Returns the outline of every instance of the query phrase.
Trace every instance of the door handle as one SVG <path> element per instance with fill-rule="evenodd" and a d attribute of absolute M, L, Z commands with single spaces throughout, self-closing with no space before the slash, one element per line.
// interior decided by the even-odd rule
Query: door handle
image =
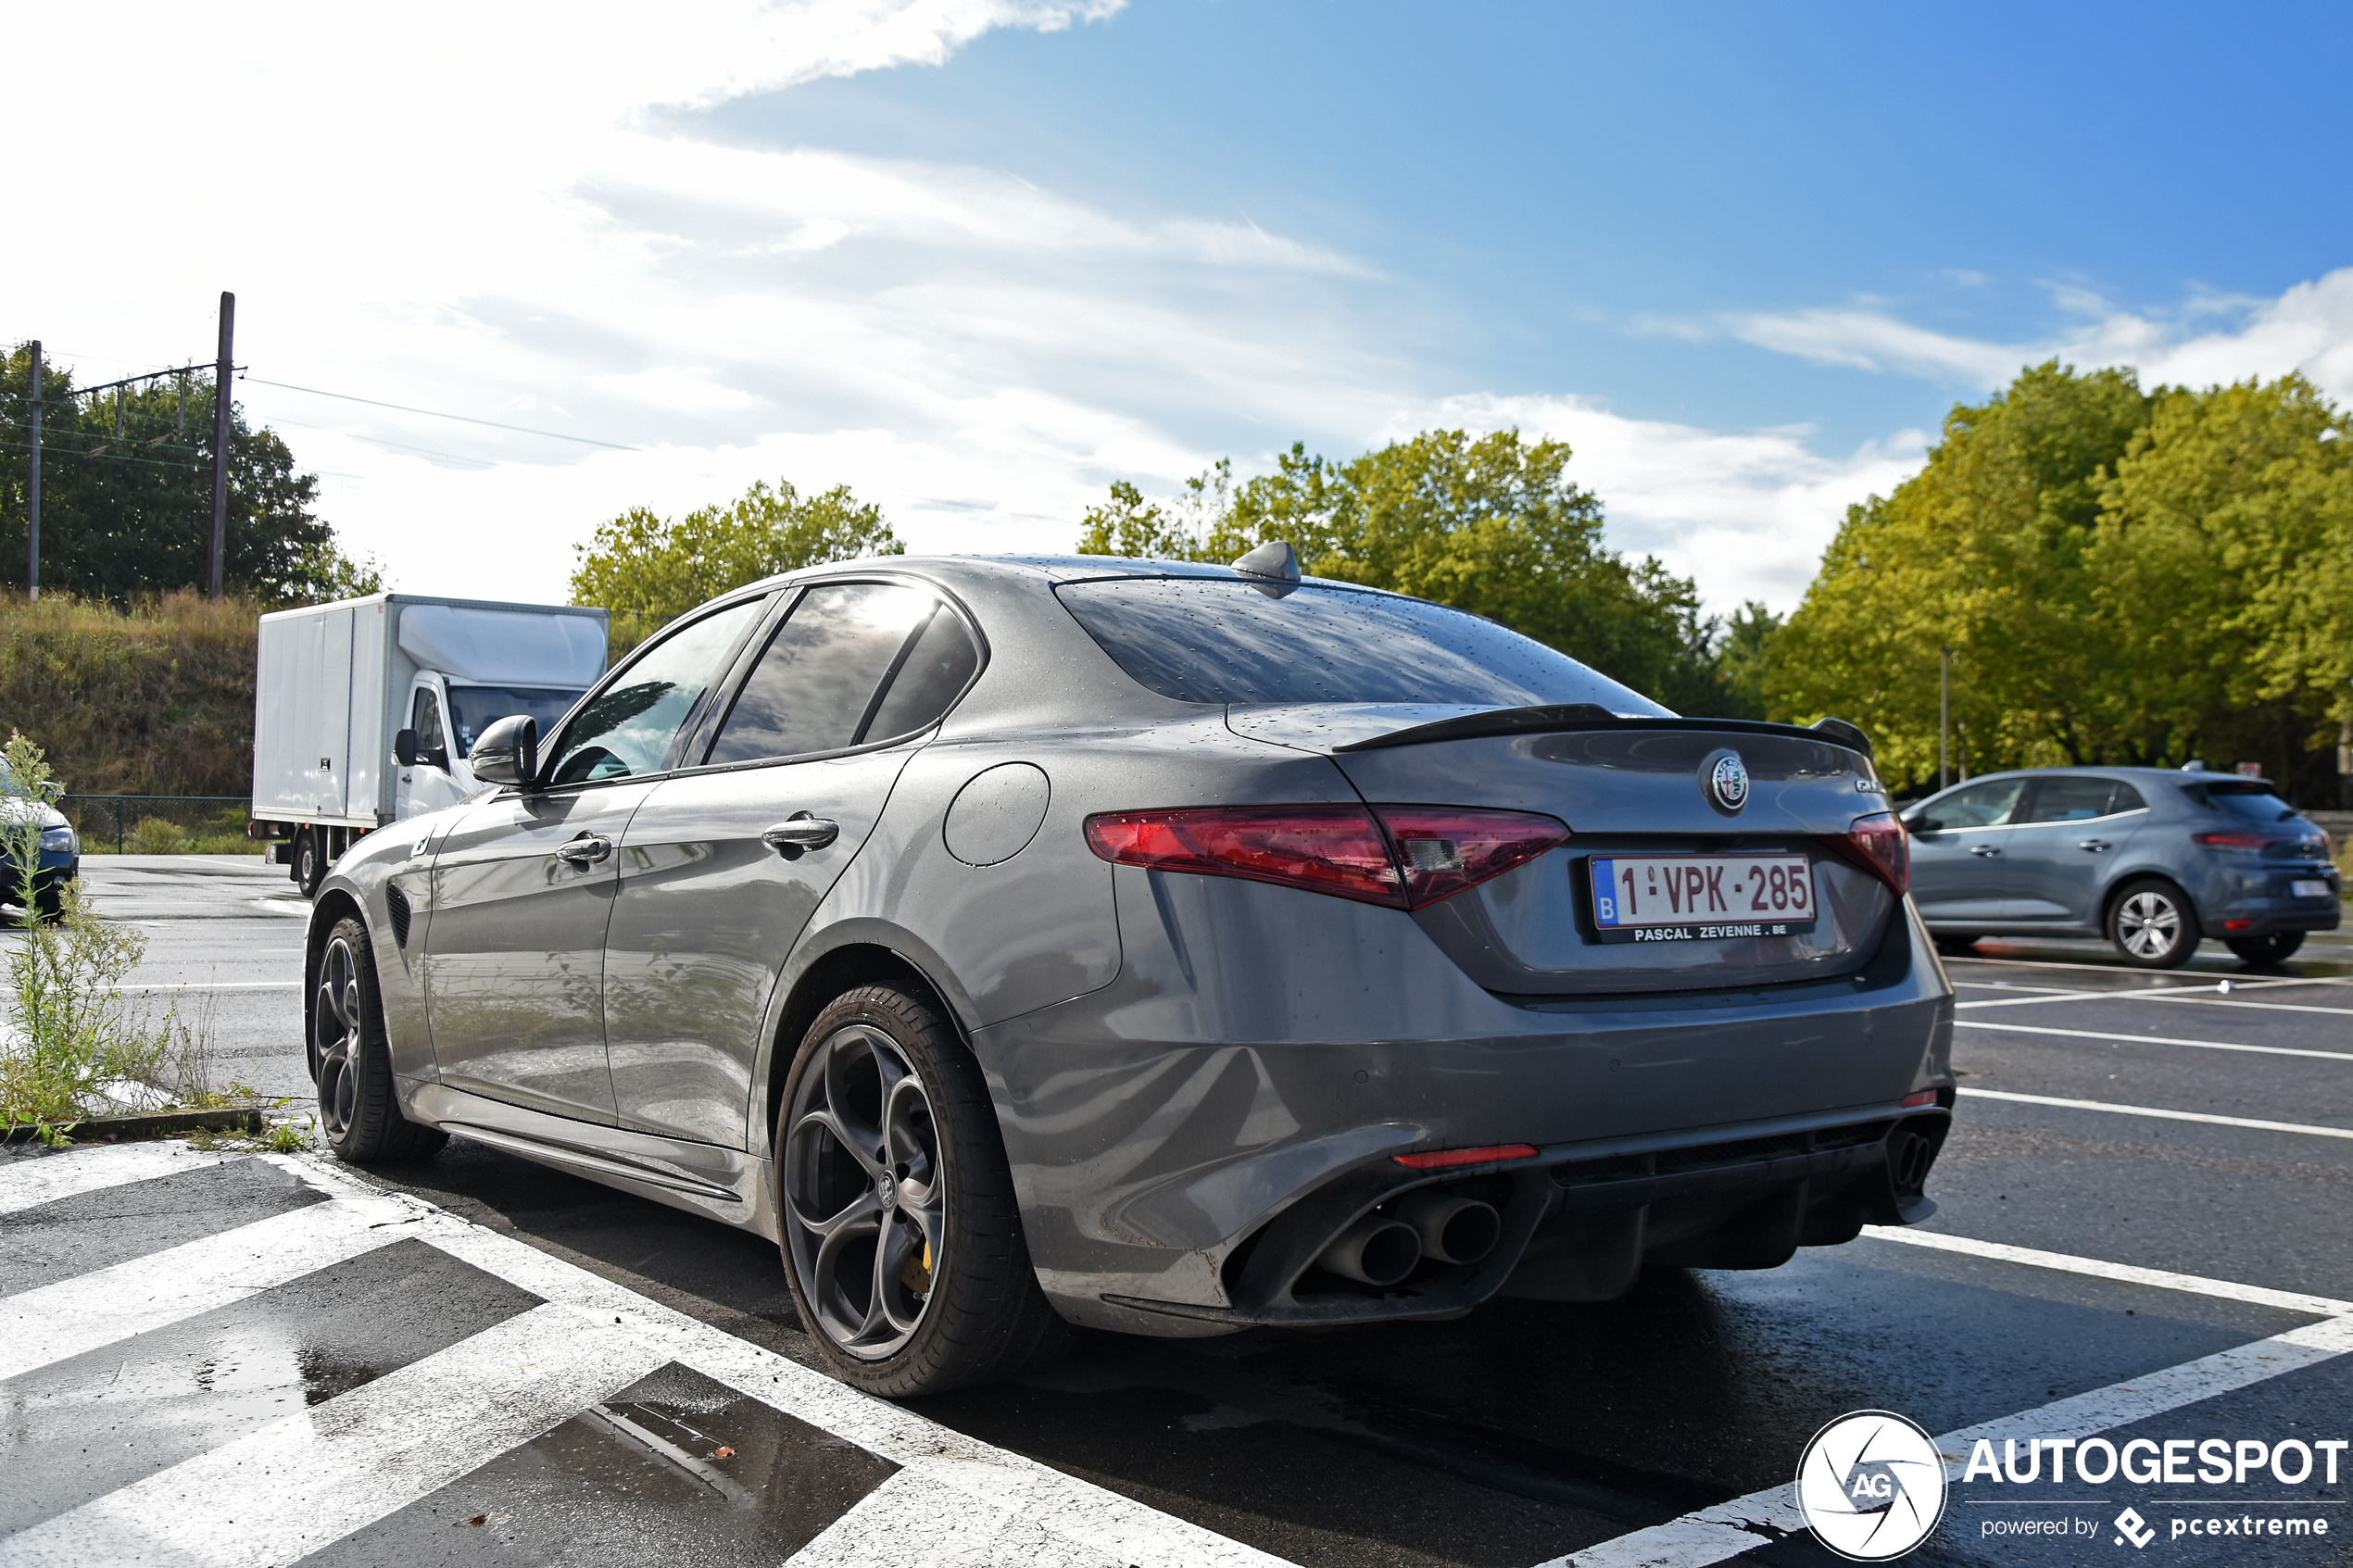
<path fill-rule="evenodd" d="M 821 849 L 832 844 L 839 835 L 838 824 L 832 820 L 818 818 L 804 810 L 763 831 L 761 841 L 788 859 L 795 859 L 803 851 Z"/>
<path fill-rule="evenodd" d="M 1972 855 L 1982 857 L 1995 857 L 2001 854 L 2001 849 L 1994 846 L 1972 846 L 1969 851 Z"/>
<path fill-rule="evenodd" d="M 612 847 L 610 839 L 598 835 L 584 834 L 557 848 L 554 854 L 578 867 L 584 867 L 604 859 L 610 853 Z"/>
<path fill-rule="evenodd" d="M 2102 839 L 2087 839 L 2079 843 L 2079 848 L 2086 851 L 2095 852 L 2106 851 L 2110 847 L 2109 842 Z"/>

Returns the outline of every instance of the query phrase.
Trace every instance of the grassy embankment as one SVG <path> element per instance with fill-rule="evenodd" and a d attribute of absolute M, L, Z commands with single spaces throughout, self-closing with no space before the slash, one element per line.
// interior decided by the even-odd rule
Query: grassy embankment
<path fill-rule="evenodd" d="M 0 740 L 12 728 L 41 746 L 71 795 L 249 796 L 258 605 L 234 598 L 215 605 L 192 592 L 134 602 L 127 610 L 53 594 L 31 604 L 20 595 L 0 596 Z M 156 805 L 132 808 L 128 849 L 154 852 L 252 853 L 241 806 L 207 813 Z M 109 853 L 115 848 L 114 810 L 67 803 L 83 834 L 85 853 Z"/>

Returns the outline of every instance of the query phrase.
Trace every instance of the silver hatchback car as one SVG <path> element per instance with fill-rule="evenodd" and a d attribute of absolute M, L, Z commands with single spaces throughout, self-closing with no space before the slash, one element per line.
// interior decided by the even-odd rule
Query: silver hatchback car
<path fill-rule="evenodd" d="M 845 1379 L 902 1395 L 1008 1374 L 1053 1348 L 1070 1324 L 1171 1336 L 1453 1315 L 1501 1293 L 1566 1302 L 1614 1298 L 1647 1265 L 1756 1268 L 1932 1211 L 1923 1185 L 1950 1123 L 1952 993 L 1906 893 L 1906 847 L 1857 730 L 1682 719 L 1549 648 L 1460 610 L 1299 574 L 1288 546 L 1264 546 L 1230 568 L 1090 558 L 890 558 L 800 571 L 723 596 L 637 650 L 543 736 L 524 715 L 493 724 L 472 754 L 485 794 L 364 839 L 326 879 L 308 937 L 309 1047 L 328 1137 L 351 1160 L 419 1157 L 451 1132 L 774 1238 L 812 1342 Z"/>
<path fill-rule="evenodd" d="M 2294 954 L 2309 932 L 2338 927 L 2341 889 L 2325 834 L 2260 780 L 2196 771 L 2072 768 L 1993 773 L 1936 795 L 1903 814 L 1912 843 L 1913 892 L 1922 917 L 1941 946 L 1958 950 L 1987 935 L 2106 935 L 2127 963 L 2170 969 L 2187 961 L 2203 936 L 2215 936 L 2245 962 L 2275 964 Z"/>

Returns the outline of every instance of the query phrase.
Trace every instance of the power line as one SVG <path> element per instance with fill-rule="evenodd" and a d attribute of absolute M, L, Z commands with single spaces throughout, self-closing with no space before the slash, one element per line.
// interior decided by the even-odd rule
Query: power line
<path fill-rule="evenodd" d="M 128 462 L 145 465 L 164 467 L 183 472 L 200 471 L 201 464 L 186 461 L 174 462 L 159 459 L 137 458 L 103 451 L 92 452 L 77 452 L 70 449 L 55 447 L 44 436 L 41 448 L 44 456 L 66 456 L 114 462 Z M 0 448 L 17 454 L 28 454 L 33 450 L 30 443 L 8 442 L 0 445 Z"/>
<path fill-rule="evenodd" d="M 560 433 L 549 432 L 434 410 L 430 410 L 368 398 L 273 382 L 246 375 L 242 378 L 249 383 L 416 414 L 445 419 L 496 429 L 623 451 L 640 451 L 635 447 Z"/>

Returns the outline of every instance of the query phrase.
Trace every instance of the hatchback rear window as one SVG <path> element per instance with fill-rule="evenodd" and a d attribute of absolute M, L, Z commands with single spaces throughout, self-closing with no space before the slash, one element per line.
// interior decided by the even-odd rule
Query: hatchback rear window
<path fill-rule="evenodd" d="M 1373 592 L 1305 585 L 1283 594 L 1231 578 L 1126 578 L 1061 584 L 1056 591 L 1072 614 L 1128 675 L 1157 694 L 1182 701 L 1226 704 L 1360 703 L 1520 707 L 1591 703 L 1623 716 L 1670 717 L 1670 711 L 1558 651 L 1478 616 L 1419 600 Z"/>
<path fill-rule="evenodd" d="M 2202 793 L 2208 805 L 2259 822 L 2277 822 L 2296 817 L 2295 809 L 2278 797 L 2268 784 L 2218 782 L 2194 787 L 2194 793 Z"/>

